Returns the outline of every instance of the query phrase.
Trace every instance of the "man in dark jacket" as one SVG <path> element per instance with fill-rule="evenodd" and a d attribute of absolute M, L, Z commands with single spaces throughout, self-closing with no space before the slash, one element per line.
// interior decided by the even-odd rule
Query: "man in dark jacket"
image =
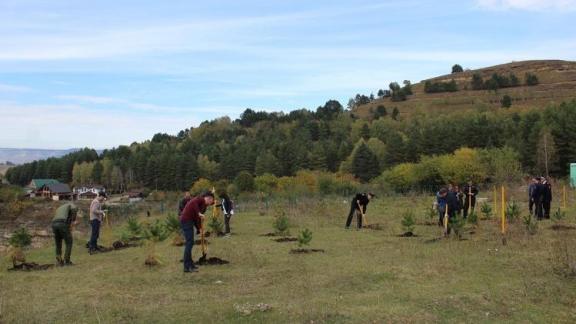
<path fill-rule="evenodd" d="M 543 215 L 545 219 L 550 219 L 550 213 L 552 198 L 552 192 L 551 185 L 548 180 L 544 178 L 543 182 L 543 186 L 542 203 Z"/>
<path fill-rule="evenodd" d="M 465 196 L 463 216 L 465 218 L 467 218 L 469 212 L 474 212 L 475 207 L 476 203 L 476 197 L 479 191 L 478 192 L 477 186 L 473 185 L 472 181 L 470 180 L 467 185 L 466 184 L 463 188 L 463 192 Z"/>
<path fill-rule="evenodd" d="M 459 212 L 459 203 L 457 195 L 455 191 L 453 190 L 448 190 L 447 194 L 446 195 L 446 207 L 448 210 L 447 215 L 448 213 L 448 227 L 446 235 L 450 235 L 452 226 L 452 224 L 456 221 L 456 217 Z"/>
<path fill-rule="evenodd" d="M 58 265 L 62 266 L 65 265 L 73 265 L 70 259 L 71 255 L 73 242 L 72 231 L 72 226 L 77 224 L 77 216 L 78 208 L 72 203 L 65 203 L 56 210 L 55 215 L 52 220 L 52 228 L 55 242 L 56 258 Z M 63 240 L 66 246 L 64 257 L 64 260 L 62 257 L 62 242 Z"/>
<path fill-rule="evenodd" d="M 536 179 L 538 180 L 532 193 L 532 199 L 534 203 L 535 212 L 534 212 L 537 217 L 538 220 L 542 220 L 544 216 L 543 205 L 543 199 L 544 193 L 546 189 L 544 184 L 542 183 L 544 179 L 540 177 Z"/>
<path fill-rule="evenodd" d="M 178 210 L 178 216 L 180 216 L 186 205 L 192 198 L 190 192 L 186 192 L 184 198 L 181 199 L 179 203 Z"/>
<path fill-rule="evenodd" d="M 192 249 L 194 242 L 194 227 L 199 229 L 203 226 L 202 221 L 205 217 L 203 214 L 207 207 L 214 204 L 214 196 L 210 191 L 201 196 L 191 199 L 186 205 L 180 216 L 181 227 L 185 238 L 185 244 L 183 261 L 184 265 L 184 272 L 197 272 L 197 267 L 193 264 L 192 257 Z"/>
<path fill-rule="evenodd" d="M 357 219 L 358 229 L 362 228 L 363 216 L 366 212 L 368 203 L 375 195 L 372 193 L 359 193 L 352 199 L 350 211 L 347 219 L 345 228 L 348 229 L 350 226 L 354 215 L 356 212 Z"/>
<path fill-rule="evenodd" d="M 534 192 L 538 183 L 538 181 L 536 177 L 534 177 L 531 179 L 531 183 L 530 183 L 528 188 L 529 206 L 529 211 L 530 215 L 532 215 L 534 210 L 534 207 L 535 203 L 533 198 L 534 194 Z"/>

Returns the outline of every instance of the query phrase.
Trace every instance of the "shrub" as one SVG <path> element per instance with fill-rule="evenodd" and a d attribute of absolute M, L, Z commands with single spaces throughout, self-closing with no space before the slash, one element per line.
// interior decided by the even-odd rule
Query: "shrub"
<path fill-rule="evenodd" d="M 127 221 L 127 229 L 131 239 L 140 239 L 143 232 L 142 224 L 138 222 L 137 218 L 135 217 L 129 217 Z"/>
<path fill-rule="evenodd" d="M 405 233 L 413 233 L 414 231 L 415 225 L 415 221 L 413 212 L 410 210 L 405 212 L 401 221 L 402 226 Z"/>
<path fill-rule="evenodd" d="M 281 211 L 279 215 L 275 218 L 273 225 L 274 228 L 276 233 L 281 235 L 284 236 L 289 234 L 288 230 L 289 228 L 289 220 L 285 213 L 286 212 Z"/>
<path fill-rule="evenodd" d="M 165 221 L 166 230 L 170 233 L 178 232 L 179 231 L 181 227 L 180 222 L 177 216 L 173 213 L 169 213 Z"/>
<path fill-rule="evenodd" d="M 213 233 L 214 234 L 218 234 L 223 233 L 223 224 L 221 220 L 217 217 L 210 217 L 208 224 L 208 225 Z"/>
<path fill-rule="evenodd" d="M 208 180 L 204 178 L 200 178 L 195 182 L 190 190 L 191 194 L 194 195 L 198 195 L 211 190 L 213 186 L 213 184 Z"/>
<path fill-rule="evenodd" d="M 502 109 L 503 108 L 510 108 L 512 104 L 512 98 L 508 95 L 504 95 L 500 101 Z"/>
<path fill-rule="evenodd" d="M 520 215 L 520 208 L 518 204 L 514 201 L 511 201 L 508 205 L 506 209 L 505 214 L 507 220 L 512 223 L 519 219 Z"/>
<path fill-rule="evenodd" d="M 437 216 L 438 218 L 438 213 L 436 209 L 434 207 L 430 207 L 425 210 L 425 217 L 428 223 L 434 223 L 434 220 Z"/>
<path fill-rule="evenodd" d="M 529 214 L 523 217 L 523 222 L 527 231 L 530 235 L 534 235 L 537 231 L 537 228 L 538 224 L 534 219 L 531 214 Z"/>
<path fill-rule="evenodd" d="M 309 245 L 312 239 L 312 233 L 309 229 L 305 228 L 305 229 L 301 231 L 298 237 L 298 242 L 299 246 Z"/>
<path fill-rule="evenodd" d="M 455 214 L 457 215 L 453 218 L 449 220 L 449 225 L 458 239 L 460 239 L 462 235 L 463 228 L 465 224 L 465 221 L 463 217 L 458 214 Z"/>
<path fill-rule="evenodd" d="M 467 222 L 476 226 L 478 223 L 478 217 L 476 212 L 474 211 L 470 212 L 467 217 Z"/>
<path fill-rule="evenodd" d="M 238 174 L 234 180 L 234 183 L 237 187 L 240 192 L 251 192 L 254 190 L 255 184 L 254 178 L 250 173 L 246 171 L 243 171 Z"/>
<path fill-rule="evenodd" d="M 149 266 L 153 266 L 161 264 L 161 262 L 158 258 L 156 254 L 156 244 L 163 241 L 171 234 L 167 231 L 165 223 L 164 223 L 159 220 L 157 220 L 153 223 L 148 225 L 144 231 L 144 237 L 147 241 L 148 245 L 148 254 L 146 259 L 145 264 Z"/>
<path fill-rule="evenodd" d="M 25 227 L 20 227 L 19 229 L 15 230 L 11 237 L 10 236 L 9 243 L 10 245 L 16 248 L 24 248 L 28 246 L 32 243 L 32 237 L 29 232 Z"/>
<path fill-rule="evenodd" d="M 485 202 L 481 205 L 481 212 L 483 215 L 485 220 L 486 219 L 491 219 L 492 215 L 492 209 L 491 205 Z"/>
<path fill-rule="evenodd" d="M 566 217 L 566 213 L 560 210 L 562 209 L 559 208 L 553 213 L 552 218 L 554 221 L 555 222 L 561 222 Z"/>

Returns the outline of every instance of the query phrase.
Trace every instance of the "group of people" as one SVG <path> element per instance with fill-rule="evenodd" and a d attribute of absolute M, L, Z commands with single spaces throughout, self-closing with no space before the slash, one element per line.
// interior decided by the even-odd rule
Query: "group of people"
<path fill-rule="evenodd" d="M 451 230 L 451 223 L 455 220 L 457 215 L 459 215 L 466 219 L 470 213 L 474 212 L 476 204 L 476 198 L 479 192 L 478 188 L 472 181 L 468 181 L 467 184 L 462 187 L 458 185 L 450 184 L 446 187 L 441 188 L 436 195 L 435 207 L 439 216 L 438 222 L 439 226 L 444 226 L 446 220 L 448 222 L 447 235 L 449 235 Z"/>
<path fill-rule="evenodd" d="M 550 219 L 550 213 L 552 198 L 552 188 L 550 182 L 544 177 L 533 177 L 530 184 L 528 188 L 529 202 L 529 211 L 531 215 L 535 215 L 538 220 L 546 219 Z"/>

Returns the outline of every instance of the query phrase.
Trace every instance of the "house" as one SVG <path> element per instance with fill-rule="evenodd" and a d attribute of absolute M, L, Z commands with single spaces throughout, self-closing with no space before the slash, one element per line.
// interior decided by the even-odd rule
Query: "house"
<path fill-rule="evenodd" d="M 129 202 L 131 203 L 136 202 L 143 200 L 144 196 L 144 193 L 141 191 L 133 190 L 128 193 Z"/>
<path fill-rule="evenodd" d="M 106 192 L 106 188 L 100 185 L 80 185 L 74 187 L 73 192 L 75 194 L 80 198 L 83 197 L 91 197 L 93 198 L 98 195 L 98 193 L 102 192 Z"/>
<path fill-rule="evenodd" d="M 57 180 L 53 179 L 32 179 L 30 183 L 25 187 L 26 191 L 26 194 L 30 196 L 31 198 L 35 197 L 37 193 L 43 186 L 51 184 L 56 184 L 61 183 Z"/>
<path fill-rule="evenodd" d="M 75 195 L 67 184 L 59 183 L 52 184 L 47 184 L 43 185 L 40 189 L 35 192 L 36 196 L 44 197 L 49 198 L 56 201 L 63 200 L 74 200 Z"/>

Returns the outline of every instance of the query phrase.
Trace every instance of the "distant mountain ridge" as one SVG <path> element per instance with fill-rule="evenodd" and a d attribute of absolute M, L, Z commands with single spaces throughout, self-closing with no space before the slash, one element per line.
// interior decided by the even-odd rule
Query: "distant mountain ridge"
<path fill-rule="evenodd" d="M 5 163 L 9 161 L 15 164 L 21 164 L 53 157 L 60 157 L 70 153 L 78 151 L 80 149 L 65 149 L 61 150 L 51 149 L 39 149 L 17 148 L 0 148 L 0 163 Z"/>

